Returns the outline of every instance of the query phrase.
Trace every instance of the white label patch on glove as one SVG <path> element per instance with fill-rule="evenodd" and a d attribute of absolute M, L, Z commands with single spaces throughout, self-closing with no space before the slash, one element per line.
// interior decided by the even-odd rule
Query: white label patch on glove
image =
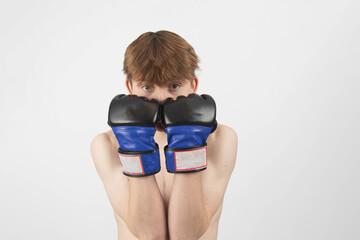
<path fill-rule="evenodd" d="M 123 166 L 123 170 L 125 173 L 134 174 L 143 174 L 144 172 L 143 167 L 141 161 L 141 156 L 139 155 L 134 156 L 124 155 L 119 154 L 119 157 L 121 162 Z"/>
<path fill-rule="evenodd" d="M 176 165 L 176 170 L 189 170 L 203 168 L 207 166 L 207 149 L 208 148 L 204 147 L 203 148 L 186 151 L 182 151 L 174 152 L 175 163 Z"/>

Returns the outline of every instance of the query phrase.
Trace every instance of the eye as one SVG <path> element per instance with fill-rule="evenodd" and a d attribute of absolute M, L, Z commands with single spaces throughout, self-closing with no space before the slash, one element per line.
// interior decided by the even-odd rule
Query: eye
<path fill-rule="evenodd" d="M 141 86 L 142 89 L 146 91 L 150 90 L 150 87 L 146 86 L 148 85 L 145 85 Z"/>
<path fill-rule="evenodd" d="M 173 84 L 171 88 L 173 89 L 177 89 L 181 86 L 178 84 Z"/>

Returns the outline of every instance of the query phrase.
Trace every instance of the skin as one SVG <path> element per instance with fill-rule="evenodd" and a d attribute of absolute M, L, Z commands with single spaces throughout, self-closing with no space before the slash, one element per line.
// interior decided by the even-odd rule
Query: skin
<path fill-rule="evenodd" d="M 154 175 L 139 178 L 127 177 L 122 174 L 122 167 L 117 154 L 118 143 L 111 129 L 105 133 L 97 134 L 91 144 L 91 151 L 96 169 L 103 183 L 114 211 L 114 215 L 118 226 L 118 239 L 169 239 L 173 240 L 184 239 L 216 240 L 217 236 L 218 225 L 221 213 L 225 191 L 236 161 L 237 143 L 237 136 L 234 130 L 229 127 L 218 123 L 216 131 L 209 136 L 207 141 L 208 147 L 207 153 L 208 167 L 205 171 L 182 174 L 171 174 L 166 171 L 164 152 L 160 151 L 161 171 Z M 191 81 L 187 79 L 177 84 L 162 87 L 156 86 L 150 87 L 145 83 L 134 80 L 132 84 L 126 79 L 125 83 L 129 94 L 134 94 L 151 99 L 155 99 L 161 103 L 170 97 L 174 99 L 181 95 L 186 96 L 191 93 L 196 93 L 199 78 L 195 77 Z M 161 150 L 167 144 L 167 138 L 162 123 L 157 123 L 154 139 L 158 144 Z"/>

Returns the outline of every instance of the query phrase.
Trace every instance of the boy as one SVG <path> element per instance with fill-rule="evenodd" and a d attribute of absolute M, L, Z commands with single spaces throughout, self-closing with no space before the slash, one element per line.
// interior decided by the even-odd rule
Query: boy
<path fill-rule="evenodd" d="M 195 74 L 199 60 L 193 48 L 177 34 L 167 31 L 145 32 L 127 47 L 123 70 L 126 75 L 125 85 L 130 95 L 118 95 L 112 101 L 109 110 L 109 124 L 113 129 L 96 135 L 91 144 L 91 153 L 97 171 L 103 183 L 113 209 L 118 229 L 118 239 L 186 239 L 217 240 L 218 225 L 221 213 L 225 191 L 236 161 L 237 145 L 237 134 L 232 128 L 217 123 L 215 117 L 215 103 L 209 95 L 196 95 L 199 80 Z M 178 164 L 191 164 L 181 170 L 172 157 L 177 156 Z M 190 161 L 195 155 L 200 157 L 200 162 Z M 177 139 L 188 147 L 183 148 Z M 192 143 L 192 141 L 199 141 L 199 145 Z M 196 108 L 190 110 L 185 107 Z M 136 162 L 140 165 L 131 165 Z M 135 107 L 136 111 L 130 112 Z"/>

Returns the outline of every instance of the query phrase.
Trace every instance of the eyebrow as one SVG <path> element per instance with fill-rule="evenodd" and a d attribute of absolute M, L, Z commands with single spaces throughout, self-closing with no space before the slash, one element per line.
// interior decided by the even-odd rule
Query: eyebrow
<path fill-rule="evenodd" d="M 155 85 L 148 82 L 144 81 L 140 81 L 136 84 L 138 87 L 142 87 L 140 86 L 144 84 L 150 87 L 154 87 L 152 86 Z"/>
<path fill-rule="evenodd" d="M 141 84 L 146 84 L 146 82 L 144 81 L 139 81 L 135 84 L 138 86 L 143 85 Z"/>
<path fill-rule="evenodd" d="M 136 86 L 141 87 L 141 85 L 146 85 L 150 87 L 153 87 L 155 84 L 147 82 L 148 81 L 137 81 Z M 172 85 L 177 84 L 182 85 L 182 82 L 178 81 L 174 81 L 167 84 Z"/>

